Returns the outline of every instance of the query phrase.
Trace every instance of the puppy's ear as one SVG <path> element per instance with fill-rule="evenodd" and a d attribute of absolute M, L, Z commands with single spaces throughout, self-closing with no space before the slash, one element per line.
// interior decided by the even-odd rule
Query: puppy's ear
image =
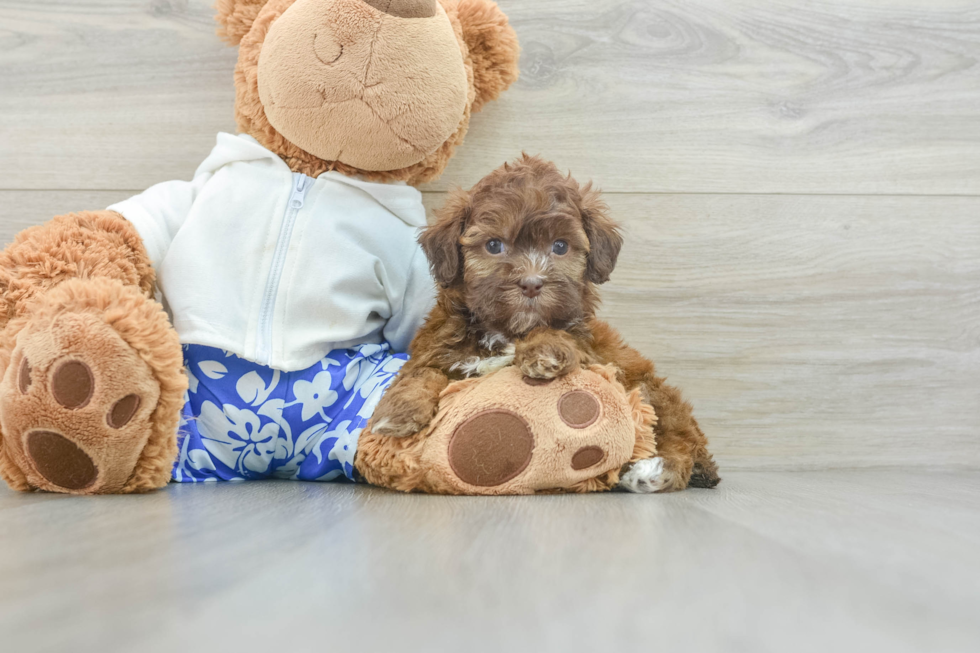
<path fill-rule="evenodd" d="M 219 24 L 218 31 L 219 36 L 231 45 L 238 45 L 244 36 L 250 31 L 252 24 L 257 17 L 259 12 L 269 0 L 217 0 L 215 7 L 217 12 L 215 18 Z"/>
<path fill-rule="evenodd" d="M 440 285 L 447 287 L 462 279 L 462 256 L 460 240 L 470 214 L 470 206 L 469 195 L 460 189 L 456 189 L 450 193 L 447 201 L 440 209 L 436 210 L 436 222 L 425 229 L 419 236 L 419 242 L 429 261 L 433 276 Z"/>
<path fill-rule="evenodd" d="M 587 260 L 586 277 L 595 284 L 601 284 L 607 282 L 615 266 L 623 241 L 618 225 L 607 216 L 608 208 L 600 197 L 600 192 L 589 183 L 582 190 L 580 209 L 584 228 L 590 244 L 590 252 Z"/>

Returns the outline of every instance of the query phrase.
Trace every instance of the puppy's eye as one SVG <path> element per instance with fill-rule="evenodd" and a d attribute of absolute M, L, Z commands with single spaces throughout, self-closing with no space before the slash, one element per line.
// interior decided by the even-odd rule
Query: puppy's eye
<path fill-rule="evenodd" d="M 496 255 L 502 253 L 504 249 L 503 243 L 498 239 L 492 239 L 487 242 L 485 246 L 486 250 L 491 254 Z"/>
<path fill-rule="evenodd" d="M 558 240 L 553 243 L 552 251 L 557 255 L 563 255 L 567 253 L 569 248 L 568 243 L 563 240 Z"/>

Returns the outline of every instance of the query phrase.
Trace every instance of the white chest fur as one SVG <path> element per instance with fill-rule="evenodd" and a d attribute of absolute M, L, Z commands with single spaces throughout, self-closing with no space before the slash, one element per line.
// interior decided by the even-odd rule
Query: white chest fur
<path fill-rule="evenodd" d="M 515 346 L 507 341 L 500 333 L 488 333 L 481 340 L 481 345 L 487 349 L 489 355 L 483 356 L 473 356 L 452 365 L 449 370 L 462 372 L 466 377 L 483 376 L 513 364 L 515 351 Z"/>

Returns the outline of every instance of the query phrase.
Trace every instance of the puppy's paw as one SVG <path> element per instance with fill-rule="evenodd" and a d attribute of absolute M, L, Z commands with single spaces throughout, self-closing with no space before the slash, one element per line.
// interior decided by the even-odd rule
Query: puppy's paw
<path fill-rule="evenodd" d="M 650 493 L 659 492 L 670 489 L 673 485 L 673 474 L 665 468 L 663 458 L 656 457 L 637 461 L 628 465 L 625 471 L 621 475 L 617 488 L 634 493 Z"/>
<path fill-rule="evenodd" d="M 579 366 L 578 357 L 574 348 L 567 343 L 559 341 L 539 341 L 519 345 L 516 350 L 514 363 L 526 376 L 539 379 L 551 379 L 568 374 Z"/>
<path fill-rule="evenodd" d="M 428 425 L 428 421 L 423 422 L 396 417 L 383 417 L 374 421 L 371 427 L 372 432 L 382 435 L 394 437 L 406 437 L 419 432 Z"/>
<path fill-rule="evenodd" d="M 396 437 L 404 437 L 413 435 L 424 429 L 431 421 L 436 411 L 437 406 L 428 402 L 420 402 L 413 404 L 404 403 L 394 407 L 380 407 L 375 412 L 372 420 L 371 431 L 381 435 Z"/>

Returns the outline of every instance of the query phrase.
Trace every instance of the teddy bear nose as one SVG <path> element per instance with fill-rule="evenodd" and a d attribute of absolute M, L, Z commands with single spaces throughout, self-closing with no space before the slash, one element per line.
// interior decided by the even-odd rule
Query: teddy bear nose
<path fill-rule="evenodd" d="M 526 297 L 533 298 L 539 295 L 543 286 L 543 280 L 539 277 L 525 277 L 518 284 L 522 290 L 522 294 Z"/>
<path fill-rule="evenodd" d="M 362 0 L 367 4 L 382 12 L 396 17 L 405 18 L 427 18 L 436 15 L 436 4 L 437 0 Z"/>

